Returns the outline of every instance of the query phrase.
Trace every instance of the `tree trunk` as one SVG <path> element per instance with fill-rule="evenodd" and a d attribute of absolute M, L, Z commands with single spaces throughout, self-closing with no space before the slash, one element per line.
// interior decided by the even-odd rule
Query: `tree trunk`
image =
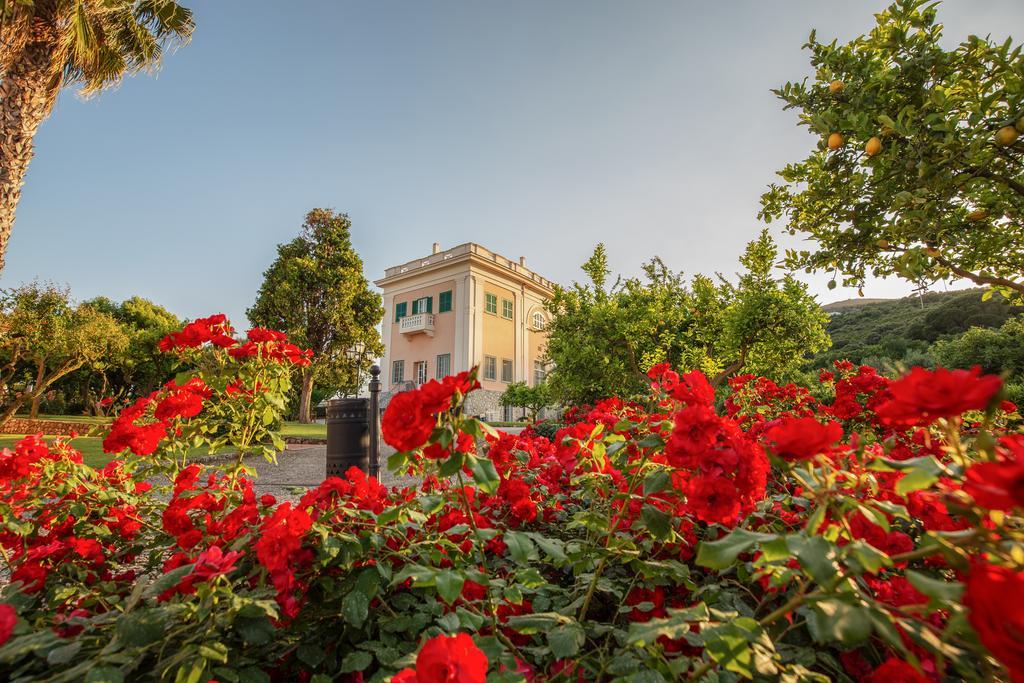
<path fill-rule="evenodd" d="M 37 361 L 37 373 L 34 387 L 33 388 L 33 396 L 30 409 L 30 418 L 34 419 L 38 416 L 41 394 L 40 389 L 43 383 L 45 376 L 45 365 L 44 361 Z"/>
<path fill-rule="evenodd" d="M 299 422 L 308 424 L 313 422 L 311 401 L 314 382 L 312 369 L 307 366 L 302 369 L 302 384 L 300 397 L 299 416 Z"/>
<path fill-rule="evenodd" d="M 34 153 L 33 139 L 40 124 L 50 112 L 60 85 L 60 78 L 51 67 L 52 53 L 49 43 L 40 31 L 40 37 L 26 42 L 5 73 L 0 74 L 0 158 L 0 274 L 4 268 L 6 252 L 27 168 Z"/>
<path fill-rule="evenodd" d="M 739 358 L 720 372 L 712 379 L 710 383 L 712 387 L 717 388 L 723 384 L 730 377 L 745 366 L 747 354 L 747 350 L 745 346 L 741 350 Z"/>

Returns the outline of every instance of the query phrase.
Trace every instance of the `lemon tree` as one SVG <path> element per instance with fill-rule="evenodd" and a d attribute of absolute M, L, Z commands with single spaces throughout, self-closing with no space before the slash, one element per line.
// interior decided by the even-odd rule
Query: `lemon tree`
<path fill-rule="evenodd" d="M 788 83 L 774 91 L 820 141 L 805 159 L 787 165 L 777 174 L 782 178 L 762 196 L 762 219 L 785 220 L 789 233 L 811 237 L 817 248 L 786 251 L 790 267 L 834 272 L 832 285 L 861 286 L 868 275 L 897 275 L 922 286 L 949 277 L 964 278 L 1024 299 L 1024 63 L 1020 45 L 971 35 L 949 51 L 939 45 L 943 27 L 938 21 L 936 3 L 901 0 L 878 15 L 874 30 L 845 44 L 818 41 L 813 31 L 806 45 L 815 71 L 815 79 Z"/>

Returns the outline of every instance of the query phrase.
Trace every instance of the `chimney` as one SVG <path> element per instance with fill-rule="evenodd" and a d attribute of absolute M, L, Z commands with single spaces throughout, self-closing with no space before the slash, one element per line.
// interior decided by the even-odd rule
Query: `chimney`
<path fill-rule="evenodd" d="M 436 254 L 440 253 L 441 249 L 440 245 L 438 242 L 434 242 L 432 246 L 432 254 Z"/>
<path fill-rule="evenodd" d="M 520 256 L 519 259 L 519 265 L 525 267 L 526 265 L 526 261 L 525 256 Z"/>

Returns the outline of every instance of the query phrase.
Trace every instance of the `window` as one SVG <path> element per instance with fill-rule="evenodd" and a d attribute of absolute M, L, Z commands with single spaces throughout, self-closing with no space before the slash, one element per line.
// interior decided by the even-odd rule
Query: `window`
<path fill-rule="evenodd" d="M 487 313 L 497 314 L 497 296 L 493 294 L 489 293 L 485 293 L 485 309 Z"/>
<path fill-rule="evenodd" d="M 450 374 L 451 374 L 450 367 L 450 354 L 441 354 L 436 357 L 436 379 L 442 379 Z"/>
<path fill-rule="evenodd" d="M 502 316 L 507 319 L 513 319 L 513 301 L 506 299 L 502 299 Z"/>
<path fill-rule="evenodd" d="M 392 385 L 404 382 L 404 360 L 395 360 L 392 365 L 391 382 Z"/>
<path fill-rule="evenodd" d="M 452 291 L 450 291 L 441 292 L 438 297 L 439 301 L 438 312 L 441 313 L 452 311 Z"/>
<path fill-rule="evenodd" d="M 407 302 L 403 302 L 395 305 L 395 320 L 396 322 L 407 315 Z"/>
<path fill-rule="evenodd" d="M 427 379 L 427 361 L 419 361 L 414 364 L 414 369 L 416 384 L 419 385 L 426 383 Z"/>
<path fill-rule="evenodd" d="M 509 383 L 513 381 L 513 360 L 503 359 L 502 364 L 501 381 L 504 382 Z"/>
<path fill-rule="evenodd" d="M 534 362 L 534 386 L 542 384 L 545 380 L 546 376 L 546 372 L 542 361 L 536 360 Z"/>
<path fill-rule="evenodd" d="M 532 322 L 534 330 L 542 330 L 544 327 L 545 321 L 543 313 L 539 312 L 535 312 L 532 317 Z"/>
<path fill-rule="evenodd" d="M 432 297 L 423 297 L 413 301 L 412 311 L 413 315 L 421 313 L 432 313 Z"/>
<path fill-rule="evenodd" d="M 496 358 L 493 356 L 484 356 L 484 379 L 493 381 L 497 379 L 497 375 Z"/>

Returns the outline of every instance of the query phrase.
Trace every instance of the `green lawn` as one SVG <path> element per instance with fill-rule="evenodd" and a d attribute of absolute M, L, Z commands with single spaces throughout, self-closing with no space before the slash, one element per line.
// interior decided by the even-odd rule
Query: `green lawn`
<path fill-rule="evenodd" d="M 103 453 L 102 446 L 102 439 L 98 437 L 79 437 L 71 440 L 70 444 L 82 453 L 84 462 L 95 468 L 100 468 L 113 459 L 112 455 Z M 0 449 L 7 448 L 13 449 L 15 444 L 22 439 L 24 435 L 0 435 Z"/>
<path fill-rule="evenodd" d="M 321 423 L 305 424 L 290 421 L 284 423 L 281 432 L 282 437 L 309 438 L 326 439 L 326 425 Z M 36 419 L 47 421 L 79 422 L 94 425 L 107 425 L 113 420 L 109 417 L 101 417 L 77 415 L 41 415 Z M 28 416 L 19 415 L 20 419 Z"/>
<path fill-rule="evenodd" d="M 102 437 L 78 437 L 70 441 L 71 445 L 81 452 L 85 463 L 95 468 L 101 468 L 114 459 L 115 455 L 104 453 L 102 447 Z M 0 450 L 7 448 L 13 449 L 15 444 L 25 436 L 21 435 L 6 435 L 0 435 Z M 188 455 L 192 457 L 210 454 L 206 448 L 192 448 Z M 228 453 L 233 451 L 229 446 L 217 452 L 222 453 Z M 44 437 L 48 440 L 54 437 Z"/>
<path fill-rule="evenodd" d="M 112 421 L 112 417 L 103 417 L 80 415 L 53 415 L 41 414 L 36 419 L 47 421 L 54 421 L 77 422 L 100 425 L 104 424 L 108 424 Z M 25 415 L 18 415 L 17 418 L 29 418 Z"/>
<path fill-rule="evenodd" d="M 101 468 L 116 456 L 102 452 L 102 437 L 94 436 L 84 436 L 72 439 L 70 443 L 83 454 L 84 463 L 96 468 Z M 317 423 L 311 424 L 303 424 L 296 422 L 286 422 L 283 426 L 281 432 L 282 437 L 326 439 L 326 425 Z M 111 418 L 104 418 L 85 416 L 59 415 L 39 415 L 39 420 L 86 422 L 100 426 L 109 422 Z M 0 449 L 13 447 L 24 435 L 18 435 L 0 434 Z M 199 448 L 189 453 L 193 456 L 208 454 L 205 449 Z M 221 452 L 231 452 L 230 447 Z M 47 435 L 46 439 L 53 438 Z"/>
<path fill-rule="evenodd" d="M 280 433 L 282 437 L 326 439 L 326 424 L 319 423 L 305 424 L 297 422 L 284 422 Z"/>

